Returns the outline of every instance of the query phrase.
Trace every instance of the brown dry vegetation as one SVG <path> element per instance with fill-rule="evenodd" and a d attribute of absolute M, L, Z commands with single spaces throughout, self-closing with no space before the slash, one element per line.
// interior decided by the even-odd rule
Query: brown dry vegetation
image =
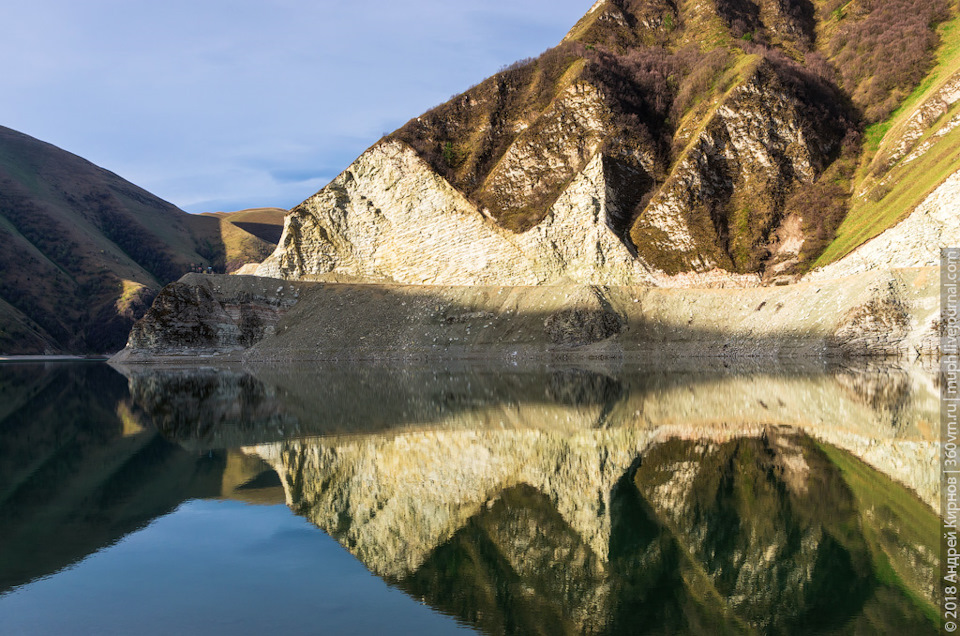
<path fill-rule="evenodd" d="M 579 81 L 597 88 L 607 111 L 599 144 L 588 135 L 575 138 L 582 149 L 597 146 L 618 197 L 620 216 L 606 221 L 631 250 L 658 259 L 655 248 L 631 241 L 629 228 L 677 165 L 697 128 L 705 122 L 730 88 L 749 78 L 733 70 L 749 54 L 770 61 L 777 81 L 797 99 L 800 117 L 820 128 L 822 155 L 816 178 L 807 184 L 787 175 L 784 187 L 758 194 L 752 183 L 737 183 L 732 178 L 723 200 L 701 201 L 695 208 L 707 215 L 708 222 L 691 221 L 702 239 L 720 246 L 723 261 L 738 271 L 764 271 L 773 235 L 782 219 L 803 209 L 805 247 L 793 271 L 804 271 L 830 243 L 848 210 L 852 178 L 860 155 L 863 124 L 887 117 L 926 74 L 938 41 L 935 26 L 950 14 L 944 0 L 716 0 L 714 17 L 695 12 L 690 4 L 661 0 L 609 0 L 576 24 L 562 43 L 539 57 L 520 62 L 410 122 L 389 137 L 406 142 L 439 173 L 506 228 L 520 233 L 536 225 L 591 156 L 583 149 L 560 168 L 537 176 L 537 188 L 521 203 L 493 176 L 511 147 L 550 150 L 555 127 L 545 124 L 563 91 Z"/>
<path fill-rule="evenodd" d="M 0 354 L 66 351 L 80 353 L 101 353 L 122 349 L 132 323 L 142 316 L 161 287 L 197 266 L 211 266 L 223 272 L 227 253 L 219 219 L 191 215 L 79 157 L 9 129 L 0 127 L 0 270 Z M 265 242 L 238 228 L 233 228 L 261 244 Z"/>
<path fill-rule="evenodd" d="M 858 0 L 854 2 L 831 0 L 823 9 L 824 16 L 838 22 L 835 32 L 823 46 L 837 70 L 843 88 L 862 111 L 867 122 L 876 122 L 887 118 L 923 78 L 930 67 L 938 40 L 934 26 L 950 16 L 945 0 Z"/>

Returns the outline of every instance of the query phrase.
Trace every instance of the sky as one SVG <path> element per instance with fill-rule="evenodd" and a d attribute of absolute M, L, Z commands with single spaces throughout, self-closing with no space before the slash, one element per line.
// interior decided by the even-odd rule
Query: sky
<path fill-rule="evenodd" d="M 381 136 L 517 60 L 536 55 L 555 44 L 591 6 L 594 0 L 155 0 L 32 0 L 0 3 L 0 124 L 76 153 L 190 212 L 229 211 L 252 207 L 292 207 L 324 186 Z"/>

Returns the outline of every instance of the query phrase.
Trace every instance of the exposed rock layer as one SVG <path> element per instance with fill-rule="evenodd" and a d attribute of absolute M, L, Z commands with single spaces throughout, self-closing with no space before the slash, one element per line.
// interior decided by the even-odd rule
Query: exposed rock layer
<path fill-rule="evenodd" d="M 293 283 L 253 277 L 192 276 L 166 290 L 134 332 L 119 359 L 151 361 L 200 354 L 219 354 L 222 359 L 275 360 L 333 360 L 393 358 L 569 358 L 612 357 L 628 359 L 677 356 L 764 357 L 872 355 L 912 356 L 937 349 L 935 322 L 938 318 L 939 276 L 936 267 L 873 273 L 837 281 L 737 290 L 712 289 L 676 290 L 645 287 L 555 286 L 525 287 L 433 287 L 362 284 Z"/>
<path fill-rule="evenodd" d="M 518 236 L 500 228 L 425 164 L 411 149 L 396 141 L 375 146 L 319 193 L 290 213 L 278 250 L 256 270 L 257 275 L 289 279 L 303 279 L 330 273 L 408 284 L 462 285 L 475 284 L 529 285 L 563 281 L 591 284 L 622 284 L 653 281 L 653 276 L 606 227 L 608 196 L 601 156 L 596 156 L 556 202 L 545 220 L 534 229 Z"/>

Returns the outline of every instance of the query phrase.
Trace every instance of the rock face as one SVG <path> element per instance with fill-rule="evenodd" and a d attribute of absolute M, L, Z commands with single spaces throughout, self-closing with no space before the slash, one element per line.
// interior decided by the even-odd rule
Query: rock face
<path fill-rule="evenodd" d="M 626 360 L 672 359 L 678 356 L 779 358 L 800 356 L 833 357 L 871 355 L 909 357 L 935 349 L 939 301 L 939 276 L 936 268 L 872 272 L 858 277 L 785 286 L 742 289 L 673 289 L 566 285 L 506 287 L 480 286 L 411 286 L 368 284 L 288 282 L 256 277 L 192 276 L 167 290 L 133 332 L 128 346 L 117 359 L 148 361 L 181 359 L 185 356 L 216 354 L 223 360 L 479 359 L 505 360 L 602 357 Z"/>
<path fill-rule="evenodd" d="M 590 86 L 575 85 L 542 117 L 540 134 L 555 142 L 543 148 L 522 137 L 512 144 L 489 177 L 489 189 L 496 189 L 496 198 L 485 189 L 476 196 L 480 205 L 495 199 L 501 207 L 519 207 L 537 195 L 537 185 L 548 175 L 568 175 L 569 183 L 536 226 L 518 234 L 500 228 L 487 210 L 470 201 L 401 141 L 385 141 L 373 147 L 324 189 L 290 212 L 278 250 L 256 270 L 257 275 L 297 280 L 330 273 L 410 284 L 458 285 L 477 284 L 522 285 L 570 282 L 586 284 L 686 286 L 692 284 L 757 285 L 759 276 L 732 272 L 756 270 L 757 263 L 748 263 L 755 243 L 772 233 L 791 183 L 811 182 L 821 170 L 832 143 L 822 125 L 810 121 L 797 97 L 781 84 L 772 63 L 750 62 L 750 79 L 732 90 L 694 139 L 669 178 L 635 222 L 629 236 L 618 237 L 613 227 L 633 213 L 624 207 L 624 166 L 601 152 L 603 105 Z M 749 218 L 731 216 L 735 195 L 749 202 Z M 750 230 L 731 231 L 737 223 Z"/>
<path fill-rule="evenodd" d="M 273 291 L 273 281 L 243 277 L 211 277 L 189 273 L 179 281 L 165 287 L 143 319 L 135 324 L 128 341 L 128 347 L 146 351 L 171 353 L 176 352 L 189 356 L 245 350 L 275 332 L 275 326 L 281 315 L 296 303 L 299 291 L 295 285 L 281 285 Z"/>
<path fill-rule="evenodd" d="M 960 72 L 956 72 L 939 87 L 934 94 L 927 98 L 914 112 L 908 120 L 899 138 L 898 142 L 886 159 L 889 163 L 894 163 L 904 158 L 911 160 L 918 158 L 934 144 L 932 140 L 918 146 L 917 142 L 923 137 L 925 132 L 940 118 L 947 114 L 951 106 L 960 100 Z M 947 125 L 937 133 L 941 137 L 947 134 L 960 123 L 960 117 L 954 116 Z"/>
<path fill-rule="evenodd" d="M 361 278 L 411 284 L 459 285 L 480 284 L 530 285 L 563 281 L 587 284 L 649 282 L 653 277 L 606 227 L 608 196 L 601 157 L 596 156 L 562 195 L 539 226 L 518 236 L 498 227 L 401 142 L 392 141 L 375 146 L 318 194 L 290 212 L 278 250 L 256 270 L 257 275 L 297 280 L 333 272 Z M 525 172 L 512 171 L 517 180 Z"/>
<path fill-rule="evenodd" d="M 279 249 L 257 271 L 258 275 L 291 279 L 344 276 L 409 284 L 457 285 L 480 284 L 517 285 L 564 283 L 669 286 L 758 284 L 768 265 L 786 260 L 774 253 L 788 232 L 794 244 L 790 268 L 815 257 L 805 240 L 833 230 L 817 220 L 822 205 L 807 209 L 802 223 L 784 212 L 788 197 L 825 179 L 843 180 L 857 148 L 840 143 L 857 127 L 855 114 L 813 44 L 817 23 L 832 20 L 805 5 L 771 2 L 672 3 L 609 1 L 596 4 L 557 48 L 496 75 L 383 138 L 324 189 L 290 212 Z M 762 36 L 765 47 L 731 45 L 730 37 Z M 701 48 L 684 45 L 705 39 L 712 43 Z M 858 13 L 848 23 L 866 19 Z"/>
<path fill-rule="evenodd" d="M 407 284 L 466 285 L 578 284 L 683 286 L 748 286 L 805 272 L 835 235 L 847 209 L 860 147 L 861 116 L 851 104 L 877 114 L 909 92 L 926 70 L 923 60 L 904 60 L 904 77 L 883 78 L 885 89 L 871 92 L 855 83 L 876 60 L 864 60 L 862 50 L 882 49 L 902 36 L 879 4 L 835 12 L 801 2 L 723 0 L 713 3 L 632 2 L 609 0 L 596 3 L 556 49 L 511 67 L 419 117 L 377 143 L 328 186 L 290 212 L 281 244 L 256 274 L 289 279 L 347 277 Z M 940 84 L 904 126 L 891 160 L 929 148 L 931 140 L 914 149 L 932 121 L 948 112 L 958 96 L 956 80 Z M 934 0 L 922 1 L 928 30 L 947 15 Z M 918 244 L 929 240 L 952 210 L 944 204 L 943 215 L 927 220 L 930 232 L 912 235 Z M 897 258 L 896 267 L 928 265 L 928 260 L 910 250 Z M 919 46 L 928 48 L 937 40 L 931 30 Z M 884 255 L 866 251 L 862 257 L 873 264 Z M 881 38 L 867 47 L 864 33 Z M 817 35 L 840 30 L 833 39 Z M 862 42 L 854 52 L 847 42 Z"/>
<path fill-rule="evenodd" d="M 774 65 L 764 60 L 747 63 L 747 80 L 733 88 L 699 131 L 693 136 L 670 176 L 636 220 L 631 231 L 632 242 L 654 262 L 674 273 L 715 269 L 756 271 L 759 263 L 752 262 L 754 245 L 765 240 L 779 224 L 786 194 L 793 183 L 811 183 L 823 169 L 828 154 L 837 143 L 828 126 L 813 120 L 813 113 L 804 112 L 803 103 L 781 80 Z"/>

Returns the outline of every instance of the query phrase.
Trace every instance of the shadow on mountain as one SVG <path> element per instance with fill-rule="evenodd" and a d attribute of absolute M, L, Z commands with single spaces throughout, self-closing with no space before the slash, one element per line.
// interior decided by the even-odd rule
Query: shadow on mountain
<path fill-rule="evenodd" d="M 930 312 L 910 309 L 918 298 L 931 298 L 937 293 L 927 270 L 896 270 L 860 278 L 854 283 L 828 282 L 817 293 L 810 287 L 766 287 L 738 290 L 576 286 L 499 287 L 495 286 L 449 287 L 291 281 L 251 276 L 187 276 L 163 289 L 144 319 L 133 328 L 127 347 L 115 360 L 124 364 L 187 361 L 202 356 L 262 365 L 310 361 L 390 361 L 397 366 L 411 361 L 495 361 L 503 365 L 536 361 L 559 363 L 611 360 L 631 364 L 667 364 L 686 359 L 714 365 L 738 365 L 751 358 L 762 364 L 814 365 L 865 356 L 913 356 L 916 352 L 909 343 L 932 337 Z"/>
<path fill-rule="evenodd" d="M 283 226 L 275 224 L 250 222 L 235 222 L 234 224 L 238 227 L 256 237 L 266 242 L 276 245 L 279 243 L 282 234 Z"/>

